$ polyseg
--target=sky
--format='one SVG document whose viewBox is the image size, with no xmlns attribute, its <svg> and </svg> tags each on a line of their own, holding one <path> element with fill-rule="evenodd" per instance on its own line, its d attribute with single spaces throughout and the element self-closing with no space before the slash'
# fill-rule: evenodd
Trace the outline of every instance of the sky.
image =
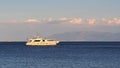
<svg viewBox="0 0 120 68">
<path fill-rule="evenodd" d="M 109 32 L 120 32 L 119 30 L 120 28 L 120 13 L 119 15 L 120 9 L 119 10 L 120 4 L 120 0 L 0 0 L 0 41 L 7 40 L 26 40 L 27 37 L 30 37 L 35 35 L 38 34 L 44 37 L 45 37 L 58 33 L 70 32 L 75 31 L 90 31 Z"/>
</svg>

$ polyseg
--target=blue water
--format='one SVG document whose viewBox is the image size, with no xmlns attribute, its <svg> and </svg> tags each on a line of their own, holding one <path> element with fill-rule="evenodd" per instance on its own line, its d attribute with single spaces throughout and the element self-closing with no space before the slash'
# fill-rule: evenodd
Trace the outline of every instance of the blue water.
<svg viewBox="0 0 120 68">
<path fill-rule="evenodd" d="M 62 42 L 57 46 L 47 46 L 43 47 L 37 46 L 25 46 L 25 42 L 0 42 L 0 68 L 120 68 L 120 42 Z"/>
</svg>

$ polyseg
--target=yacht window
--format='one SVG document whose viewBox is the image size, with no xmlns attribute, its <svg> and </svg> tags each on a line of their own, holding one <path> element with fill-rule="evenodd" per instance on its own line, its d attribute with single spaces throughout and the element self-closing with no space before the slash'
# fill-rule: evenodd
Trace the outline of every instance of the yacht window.
<svg viewBox="0 0 120 68">
<path fill-rule="evenodd" d="M 45 42 L 45 40 L 42 41 Z"/>
<path fill-rule="evenodd" d="M 40 40 L 34 40 L 34 42 L 40 42 Z"/>
</svg>

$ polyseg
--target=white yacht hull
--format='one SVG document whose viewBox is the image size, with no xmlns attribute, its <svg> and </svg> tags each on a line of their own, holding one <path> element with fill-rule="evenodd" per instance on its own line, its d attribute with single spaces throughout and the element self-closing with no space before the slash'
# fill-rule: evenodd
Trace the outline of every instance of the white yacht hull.
<svg viewBox="0 0 120 68">
<path fill-rule="evenodd" d="M 48 42 L 27 42 L 26 45 L 29 46 L 55 46 L 60 42 L 58 41 L 50 41 Z"/>
</svg>

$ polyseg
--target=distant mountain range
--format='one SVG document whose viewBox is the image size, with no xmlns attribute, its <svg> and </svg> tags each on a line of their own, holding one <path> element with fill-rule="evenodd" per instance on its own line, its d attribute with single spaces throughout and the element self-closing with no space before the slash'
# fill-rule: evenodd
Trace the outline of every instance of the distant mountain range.
<svg viewBox="0 0 120 68">
<path fill-rule="evenodd" d="M 59 34 L 55 34 L 47 38 L 54 39 L 55 39 L 63 41 L 120 41 L 120 33 L 114 33 L 106 32 L 102 32 L 88 31 L 79 31 L 75 32 L 67 32 Z"/>
</svg>

